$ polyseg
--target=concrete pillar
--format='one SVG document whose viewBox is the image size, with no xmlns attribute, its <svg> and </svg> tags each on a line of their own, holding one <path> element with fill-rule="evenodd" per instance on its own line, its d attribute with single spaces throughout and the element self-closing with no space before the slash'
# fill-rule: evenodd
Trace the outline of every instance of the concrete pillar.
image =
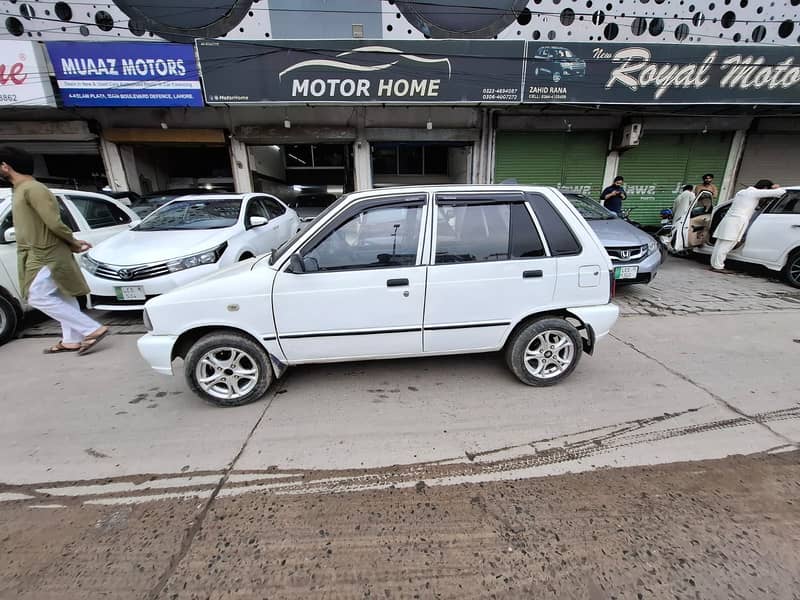
<svg viewBox="0 0 800 600">
<path fill-rule="evenodd" d="M 607 155 L 602 187 L 604 189 L 612 184 L 614 179 L 618 174 L 619 162 L 620 156 L 619 152 L 612 150 Z M 624 177 L 624 173 L 619 173 Z"/>
<path fill-rule="evenodd" d="M 250 172 L 249 158 L 246 145 L 234 137 L 229 138 L 229 148 L 235 191 L 239 193 L 249 193 L 253 191 L 252 179 Z"/>
<path fill-rule="evenodd" d="M 112 191 L 128 191 L 130 190 L 123 161 L 119 148 L 116 143 L 100 138 L 100 151 L 109 185 Z"/>
<path fill-rule="evenodd" d="M 134 151 L 132 147 L 127 145 L 116 145 L 115 143 L 127 180 L 128 190 L 139 194 L 143 193 Z"/>
<path fill-rule="evenodd" d="M 726 200 L 735 194 L 735 184 L 744 149 L 747 134 L 745 130 L 737 130 L 734 134 L 725 170 L 719 192 L 718 202 Z"/>
<path fill-rule="evenodd" d="M 357 132 L 355 141 L 353 145 L 354 172 L 355 191 L 372 189 L 373 185 L 371 154 L 371 148 L 369 143 L 366 138 L 366 107 L 357 107 L 356 112 Z"/>
</svg>

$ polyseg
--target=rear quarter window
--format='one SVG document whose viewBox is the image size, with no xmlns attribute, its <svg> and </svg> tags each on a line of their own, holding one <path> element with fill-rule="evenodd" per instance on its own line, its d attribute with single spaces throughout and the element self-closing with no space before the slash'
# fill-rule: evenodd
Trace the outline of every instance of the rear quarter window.
<svg viewBox="0 0 800 600">
<path fill-rule="evenodd" d="M 527 200 L 533 208 L 549 246 L 552 256 L 564 256 L 577 255 L 582 252 L 582 247 L 577 237 L 560 214 L 545 197 L 539 194 L 526 194 Z"/>
</svg>

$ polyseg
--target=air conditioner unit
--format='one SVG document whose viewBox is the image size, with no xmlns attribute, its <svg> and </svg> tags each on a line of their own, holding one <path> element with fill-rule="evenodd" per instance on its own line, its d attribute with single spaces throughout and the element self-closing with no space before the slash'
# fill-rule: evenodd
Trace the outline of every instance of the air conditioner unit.
<svg viewBox="0 0 800 600">
<path fill-rule="evenodd" d="M 620 148 L 628 148 L 638 146 L 640 142 L 640 138 L 642 130 L 642 123 L 632 123 L 625 126 L 622 131 L 622 136 L 620 146 Z"/>
</svg>

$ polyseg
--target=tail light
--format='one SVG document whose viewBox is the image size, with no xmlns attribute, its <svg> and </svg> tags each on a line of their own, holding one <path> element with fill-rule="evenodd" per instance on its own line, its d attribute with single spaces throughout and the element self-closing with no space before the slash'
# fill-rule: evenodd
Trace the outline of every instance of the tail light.
<svg viewBox="0 0 800 600">
<path fill-rule="evenodd" d="M 615 297 L 616 291 L 616 282 L 614 270 L 615 269 L 609 270 L 610 284 L 609 303 Z"/>
</svg>

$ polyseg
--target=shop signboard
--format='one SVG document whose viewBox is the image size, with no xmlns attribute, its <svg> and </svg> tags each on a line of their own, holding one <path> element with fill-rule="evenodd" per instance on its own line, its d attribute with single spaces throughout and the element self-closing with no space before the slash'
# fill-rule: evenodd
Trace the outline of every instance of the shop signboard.
<svg viewBox="0 0 800 600">
<path fill-rule="evenodd" d="M 524 42 L 496 40 L 338 40 L 256 41 L 197 40 L 197 46 L 206 100 L 209 104 L 325 104 L 519 104 L 522 98 L 522 74 L 524 63 Z"/>
<path fill-rule="evenodd" d="M 34 42 L 10 40 L 0 40 L 0 107 L 39 106 L 55 106 L 55 99 L 47 70 L 46 61 L 41 53 L 41 47 Z"/>
<path fill-rule="evenodd" d="M 800 48 L 795 46 L 738 46 L 714 46 L 691 44 L 548 43 L 527 42 L 524 103 L 653 104 L 800 104 Z"/>
<path fill-rule="evenodd" d="M 64 105 L 75 107 L 195 107 L 204 106 L 193 45 L 152 42 L 49 42 L 47 46 Z"/>
</svg>

